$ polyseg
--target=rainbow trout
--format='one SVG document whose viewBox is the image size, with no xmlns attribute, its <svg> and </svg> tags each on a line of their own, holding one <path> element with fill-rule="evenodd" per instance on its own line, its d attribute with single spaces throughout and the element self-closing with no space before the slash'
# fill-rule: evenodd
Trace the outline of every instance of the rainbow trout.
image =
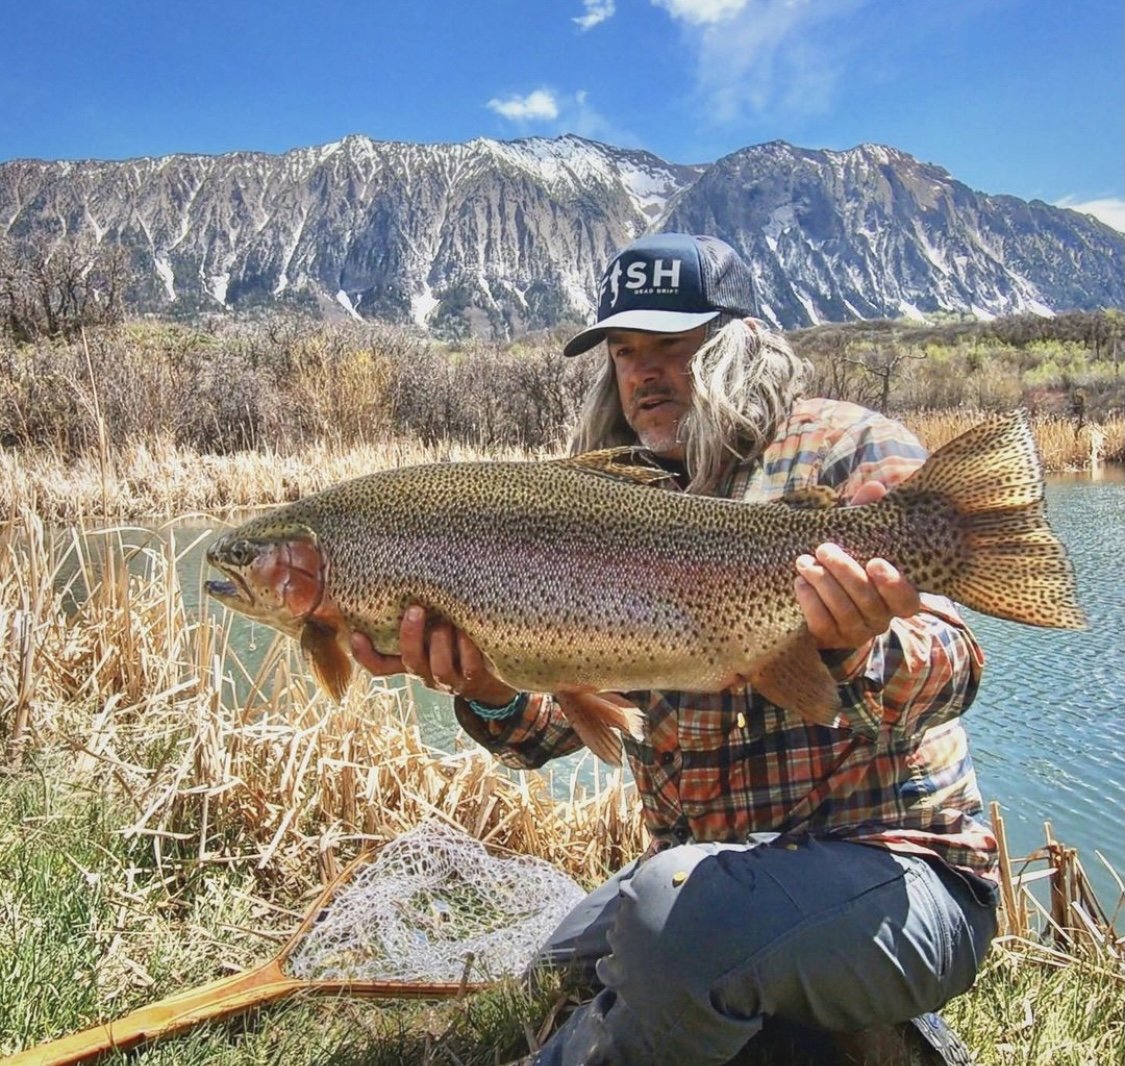
<svg viewBox="0 0 1125 1066">
<path fill-rule="evenodd" d="M 839 706 L 838 691 L 804 623 L 793 590 L 795 558 L 830 540 L 862 562 L 877 556 L 892 562 L 919 590 L 938 593 L 992 616 L 1040 626 L 1083 628 L 1069 561 L 1046 523 L 1041 466 L 1024 414 L 990 418 L 935 452 L 919 470 L 874 505 L 839 507 L 830 491 L 816 490 L 762 505 L 663 491 L 651 485 L 667 475 L 639 463 L 629 448 L 559 460 L 438 464 L 401 468 L 350 480 L 255 518 L 211 543 L 207 560 L 229 580 L 207 582 L 208 593 L 232 609 L 299 639 L 320 684 L 338 700 L 351 677 L 351 632 L 365 633 L 382 654 L 397 654 L 400 621 L 406 607 L 416 603 L 460 628 L 478 645 L 495 674 L 519 690 L 553 692 L 582 741 L 607 762 L 620 762 L 620 730 L 641 736 L 641 713 L 614 694 L 647 689 L 711 692 L 748 684 L 780 706 L 821 723 L 833 722 Z"/>
</svg>

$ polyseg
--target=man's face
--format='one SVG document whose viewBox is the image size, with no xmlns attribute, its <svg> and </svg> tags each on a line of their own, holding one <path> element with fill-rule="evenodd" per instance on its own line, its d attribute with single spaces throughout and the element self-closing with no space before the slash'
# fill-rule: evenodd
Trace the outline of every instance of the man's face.
<svg viewBox="0 0 1125 1066">
<path fill-rule="evenodd" d="M 607 332 L 606 343 L 615 368 L 619 397 L 625 418 L 641 444 L 661 457 L 680 460 L 684 459 L 684 448 L 678 437 L 679 423 L 688 410 L 691 400 L 689 369 L 691 360 L 706 338 L 706 325 L 681 333 L 657 333 L 627 330 L 611 330 Z"/>
</svg>

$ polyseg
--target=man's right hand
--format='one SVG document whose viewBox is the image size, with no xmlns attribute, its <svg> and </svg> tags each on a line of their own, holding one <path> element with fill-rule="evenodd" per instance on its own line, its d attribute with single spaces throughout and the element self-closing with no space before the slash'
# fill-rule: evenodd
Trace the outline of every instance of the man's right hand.
<svg viewBox="0 0 1125 1066">
<path fill-rule="evenodd" d="M 504 706 L 516 695 L 516 691 L 491 673 L 480 650 L 470 638 L 445 620 L 437 620 L 427 629 L 427 612 L 419 605 L 412 605 L 405 611 L 400 629 L 399 655 L 382 655 L 376 651 L 367 637 L 358 633 L 352 635 L 351 644 L 355 660 L 377 677 L 403 673 L 418 677 L 427 687 L 462 696 L 488 706 Z"/>
</svg>

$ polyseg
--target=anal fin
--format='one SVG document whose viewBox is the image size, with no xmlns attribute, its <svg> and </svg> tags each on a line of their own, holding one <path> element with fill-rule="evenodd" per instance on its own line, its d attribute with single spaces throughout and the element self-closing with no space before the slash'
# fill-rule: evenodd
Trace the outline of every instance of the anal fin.
<svg viewBox="0 0 1125 1066">
<path fill-rule="evenodd" d="M 754 663 L 745 676 L 755 690 L 777 706 L 793 711 L 818 724 L 832 725 L 841 709 L 837 683 L 820 656 L 814 640 L 806 625 L 802 624 L 798 629 L 787 635 Z"/>
</svg>

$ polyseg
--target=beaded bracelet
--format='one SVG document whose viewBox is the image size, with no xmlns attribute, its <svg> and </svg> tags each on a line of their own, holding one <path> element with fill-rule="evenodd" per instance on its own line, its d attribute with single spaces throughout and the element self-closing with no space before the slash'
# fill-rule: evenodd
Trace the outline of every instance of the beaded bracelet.
<svg viewBox="0 0 1125 1066">
<path fill-rule="evenodd" d="M 526 703 L 527 693 L 517 692 L 508 703 L 500 707 L 493 707 L 480 704 L 471 699 L 466 699 L 466 703 L 477 716 L 485 720 L 494 721 L 510 717 L 522 710 Z"/>
</svg>

